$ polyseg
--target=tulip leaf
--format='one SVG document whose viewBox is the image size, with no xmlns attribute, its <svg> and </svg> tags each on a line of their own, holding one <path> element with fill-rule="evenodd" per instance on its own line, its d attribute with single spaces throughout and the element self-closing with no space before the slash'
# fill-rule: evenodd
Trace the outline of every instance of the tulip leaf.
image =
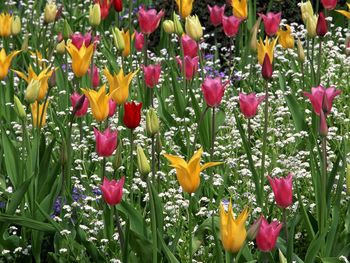
<svg viewBox="0 0 350 263">
<path fill-rule="evenodd" d="M 18 168 L 21 163 L 18 158 L 19 158 L 20 154 L 7 134 L 4 128 L 2 128 L 1 131 L 2 143 L 4 154 L 5 167 L 8 175 L 11 182 L 14 186 L 16 189 L 19 177 L 19 173 Z"/>
<path fill-rule="evenodd" d="M 305 262 L 314 262 L 315 259 L 318 253 L 322 247 L 324 245 L 326 232 L 325 232 L 320 235 L 318 232 L 317 234 L 313 240 L 311 242 L 307 250 L 307 252 L 305 258 Z"/>
<path fill-rule="evenodd" d="M 161 248 L 163 252 L 168 260 L 168 262 L 173 263 L 179 263 L 179 262 L 172 252 L 170 250 L 167 245 L 166 245 L 160 232 L 159 229 L 157 231 L 158 239 L 160 242 Z"/>
<path fill-rule="evenodd" d="M 2 222 L 21 226 L 40 231 L 49 232 L 54 232 L 55 228 L 49 224 L 45 223 L 22 216 L 10 215 L 0 213 L 0 222 Z"/>
</svg>

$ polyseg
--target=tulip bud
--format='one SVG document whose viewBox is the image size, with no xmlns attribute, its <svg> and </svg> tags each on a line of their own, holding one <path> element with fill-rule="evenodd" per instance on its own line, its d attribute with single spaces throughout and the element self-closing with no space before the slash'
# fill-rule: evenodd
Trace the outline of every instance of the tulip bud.
<svg viewBox="0 0 350 263">
<path fill-rule="evenodd" d="M 347 164 L 347 169 L 346 178 L 347 194 L 350 195 L 350 164 Z"/>
<path fill-rule="evenodd" d="M 270 61 L 270 59 L 268 55 L 269 54 L 265 54 L 265 55 L 262 67 L 262 75 L 265 80 L 267 80 L 271 79 L 273 71 L 272 65 Z"/>
<path fill-rule="evenodd" d="M 64 20 L 63 29 L 63 38 L 66 40 L 70 38 L 70 37 L 73 33 L 73 32 L 68 22 L 66 21 L 68 20 Z"/>
<path fill-rule="evenodd" d="M 57 44 L 56 47 L 56 51 L 60 54 L 64 54 L 66 50 L 65 48 L 66 44 L 65 46 L 65 40 L 63 40 Z"/>
<path fill-rule="evenodd" d="M 118 143 L 118 147 L 117 145 L 115 156 L 114 154 L 113 168 L 116 170 L 121 166 L 122 162 L 122 147 L 120 143 Z"/>
<path fill-rule="evenodd" d="M 123 35 L 123 34 L 117 27 L 112 30 L 112 32 L 116 49 L 120 52 L 122 52 L 123 51 L 125 47 L 125 43 Z"/>
<path fill-rule="evenodd" d="M 29 42 L 29 38 L 28 33 L 27 33 L 24 38 L 21 48 L 22 51 L 25 52 L 28 50 Z"/>
<path fill-rule="evenodd" d="M 139 171 L 142 176 L 147 176 L 150 172 L 151 170 L 149 162 L 141 146 L 139 144 L 137 147 L 137 162 Z"/>
<path fill-rule="evenodd" d="M 21 102 L 17 96 L 14 96 L 14 101 L 15 111 L 19 118 L 23 120 L 27 119 L 26 118 L 26 113 L 23 106 Z"/>
<path fill-rule="evenodd" d="M 44 21 L 45 23 L 49 23 L 54 22 L 56 18 L 57 8 L 56 4 L 51 2 L 50 2 L 46 4 L 44 11 Z"/>
<path fill-rule="evenodd" d="M 52 74 L 48 82 L 48 84 L 51 88 L 52 87 L 56 86 L 56 76 L 55 69 L 52 73 Z"/>
<path fill-rule="evenodd" d="M 182 25 L 176 13 L 174 11 L 173 16 L 174 27 L 174 31 L 177 35 L 181 36 L 184 32 Z"/>
<path fill-rule="evenodd" d="M 166 33 L 170 34 L 174 33 L 175 29 L 174 22 L 170 20 L 165 20 L 163 23 L 163 28 Z"/>
<path fill-rule="evenodd" d="M 193 16 L 190 16 L 186 18 L 185 28 L 186 32 L 186 34 L 190 36 L 193 40 L 198 41 L 200 40 L 203 35 L 203 30 L 201 24 L 197 15 Z"/>
<path fill-rule="evenodd" d="M 298 54 L 298 58 L 301 63 L 304 63 L 305 59 L 305 55 L 303 47 L 301 42 L 299 38 L 298 37 L 297 46 Z"/>
<path fill-rule="evenodd" d="M 328 135 L 328 127 L 326 117 L 323 110 L 321 108 L 320 115 L 320 124 L 319 131 L 320 135 L 325 137 L 326 136 Z"/>
<path fill-rule="evenodd" d="M 159 130 L 159 120 L 157 115 L 155 109 L 151 108 L 147 111 L 146 118 L 146 130 L 148 135 L 151 136 L 155 135 Z"/>
<path fill-rule="evenodd" d="M 94 5 L 90 6 L 89 18 L 89 22 L 91 26 L 95 27 L 99 25 L 101 21 L 101 14 L 100 5 L 96 3 Z"/>
<path fill-rule="evenodd" d="M 25 93 L 25 100 L 30 103 L 34 103 L 37 98 L 40 90 L 40 81 L 33 79 L 32 79 L 28 85 L 26 90 Z"/>
<path fill-rule="evenodd" d="M 350 37 L 348 36 L 345 41 L 345 54 L 348 56 L 350 56 Z"/>
<path fill-rule="evenodd" d="M 326 34 L 328 30 L 327 22 L 323 13 L 324 12 L 320 12 L 317 22 L 316 28 L 316 32 L 319 37 L 324 37 Z"/>
<path fill-rule="evenodd" d="M 20 33 L 21 29 L 21 21 L 19 17 L 18 16 L 14 16 L 12 19 L 11 30 L 12 35 L 18 35 L 16 34 Z"/>
<path fill-rule="evenodd" d="M 85 94 L 83 95 L 82 95 L 76 103 L 73 108 L 73 110 L 72 114 L 74 115 L 80 110 L 81 110 L 84 104 L 85 98 L 86 98 Z"/>
<path fill-rule="evenodd" d="M 256 53 L 257 49 L 257 36 L 261 21 L 262 18 L 260 16 L 259 18 L 254 25 L 251 31 L 251 33 L 250 48 L 252 52 Z"/>
<path fill-rule="evenodd" d="M 314 16 L 307 17 L 306 24 L 307 33 L 310 38 L 314 38 L 316 35 L 316 27 L 318 19 L 318 16 L 316 15 L 312 15 Z"/>
<path fill-rule="evenodd" d="M 253 240 L 255 239 L 260 227 L 260 225 L 262 221 L 262 217 L 260 216 L 249 228 L 247 232 L 247 236 L 249 240 Z"/>
<path fill-rule="evenodd" d="M 280 249 L 279 251 L 279 263 L 287 263 L 287 260 L 281 251 Z"/>
</svg>

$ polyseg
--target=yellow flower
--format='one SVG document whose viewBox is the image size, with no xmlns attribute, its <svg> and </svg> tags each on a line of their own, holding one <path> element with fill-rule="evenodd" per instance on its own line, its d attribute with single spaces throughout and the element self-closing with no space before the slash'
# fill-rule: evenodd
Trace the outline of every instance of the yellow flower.
<svg viewBox="0 0 350 263">
<path fill-rule="evenodd" d="M 310 38 L 312 38 L 316 37 L 317 33 L 316 32 L 317 23 L 318 19 L 318 15 L 314 15 L 309 17 L 308 17 L 306 21 L 306 25 L 307 33 Z"/>
<path fill-rule="evenodd" d="M 233 10 L 233 14 L 234 16 L 243 20 L 247 19 L 248 13 L 247 1 L 245 0 L 232 0 L 231 3 Z"/>
<path fill-rule="evenodd" d="M 221 239 L 224 249 L 229 252 L 234 253 L 238 252 L 241 248 L 246 238 L 247 234 L 245 226 L 245 223 L 248 217 L 249 211 L 246 207 L 238 217 L 239 218 L 235 219 L 232 209 L 232 205 L 231 201 L 230 201 L 227 213 L 221 202 L 220 209 L 220 229 Z"/>
<path fill-rule="evenodd" d="M 179 10 L 179 12 L 182 18 L 185 18 L 191 14 L 194 0 L 175 0 Z"/>
<path fill-rule="evenodd" d="M 81 89 L 86 96 L 87 96 L 92 110 L 93 116 L 97 121 L 103 121 L 108 117 L 109 109 L 109 96 L 106 92 L 106 88 L 104 84 L 98 91 L 97 91 L 90 89 Z"/>
<path fill-rule="evenodd" d="M 309 1 L 305 2 L 302 2 L 300 5 L 302 15 L 302 19 L 304 23 L 305 25 L 308 17 L 312 17 L 314 14 L 313 8 L 311 2 Z"/>
<path fill-rule="evenodd" d="M 74 73 L 77 77 L 81 77 L 85 75 L 91 63 L 91 59 L 93 54 L 94 44 L 90 44 L 87 48 L 85 45 L 82 45 L 80 49 L 78 49 L 71 43 L 66 47 L 72 59 L 72 69 Z"/>
<path fill-rule="evenodd" d="M 119 105 L 121 105 L 125 103 L 129 96 L 129 87 L 132 80 L 135 75 L 137 74 L 138 70 L 134 72 L 131 72 L 126 75 L 125 76 L 122 68 L 118 73 L 113 75 L 109 72 L 107 68 L 105 68 L 104 73 L 107 78 L 109 84 L 110 90 L 110 95 L 113 100 Z"/>
<path fill-rule="evenodd" d="M 201 24 L 197 15 L 193 15 L 195 16 L 190 16 L 186 18 L 185 28 L 186 32 L 186 34 L 196 41 L 199 41 L 200 39 L 203 35 L 203 30 Z"/>
<path fill-rule="evenodd" d="M 285 49 L 291 48 L 292 50 L 294 47 L 294 38 L 291 33 L 291 28 L 289 25 L 285 25 L 286 29 L 287 30 L 279 29 L 277 33 L 278 39 L 279 44 Z"/>
<path fill-rule="evenodd" d="M 46 123 L 46 115 L 47 109 L 49 102 L 49 100 L 47 100 L 44 109 L 44 103 L 39 104 L 37 100 L 36 102 L 35 102 L 31 104 L 31 110 L 33 122 L 33 126 L 36 127 L 43 127 Z M 39 105 L 39 109 L 38 110 L 38 105 Z M 39 112 L 39 116 L 38 114 Z"/>
<path fill-rule="evenodd" d="M 207 168 L 221 164 L 221 162 L 209 162 L 201 166 L 200 161 L 203 150 L 200 148 L 193 156 L 188 163 L 180 157 L 168 154 L 163 155 L 171 162 L 170 166 L 176 169 L 177 180 L 185 192 L 190 193 L 190 194 L 195 192 L 199 186 L 200 182 L 200 172 Z"/>
<path fill-rule="evenodd" d="M 271 40 L 271 42 L 266 36 L 265 43 L 263 41 L 260 37 L 260 39 L 257 46 L 257 52 L 259 64 L 262 65 L 264 60 L 265 55 L 266 55 L 267 53 L 272 64 L 273 60 L 274 54 L 274 48 L 276 44 L 277 40 L 277 38 Z"/>
<path fill-rule="evenodd" d="M 37 98 L 37 101 L 40 101 L 44 99 L 48 89 L 48 81 L 52 74 L 54 70 L 55 69 L 49 70 L 49 66 L 48 68 L 45 68 L 37 75 L 33 69 L 32 66 L 30 66 L 28 72 L 28 76 L 21 72 L 13 70 L 18 76 L 25 80 L 28 84 L 34 79 L 34 80 L 38 80 L 40 83 L 40 87 L 39 94 Z"/>
<path fill-rule="evenodd" d="M 14 51 L 7 55 L 5 50 L 3 47 L 0 52 L 0 80 L 2 80 L 6 77 L 12 60 L 20 51 Z"/>
<path fill-rule="evenodd" d="M 350 19 L 350 12 L 346 11 L 344 10 L 334 10 L 337 12 L 343 15 L 349 19 Z M 350 3 L 347 3 L 347 4 L 349 11 L 350 11 Z"/>
<path fill-rule="evenodd" d="M 12 15 L 11 15 L 7 13 L 1 13 L 0 16 L 0 37 L 7 37 L 11 35 L 12 19 Z"/>
<path fill-rule="evenodd" d="M 122 30 L 122 32 L 121 32 L 123 37 L 125 46 L 123 52 L 122 51 L 122 56 L 125 57 L 129 56 L 131 51 L 131 41 L 129 40 L 133 40 L 135 35 L 136 34 L 132 34 L 131 39 L 130 38 L 130 34 L 129 30 L 126 31 Z"/>
</svg>

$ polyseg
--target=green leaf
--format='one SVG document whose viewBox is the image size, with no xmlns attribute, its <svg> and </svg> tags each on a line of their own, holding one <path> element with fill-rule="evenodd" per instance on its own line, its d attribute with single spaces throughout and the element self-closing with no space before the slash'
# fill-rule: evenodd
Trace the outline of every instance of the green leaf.
<svg viewBox="0 0 350 263">
<path fill-rule="evenodd" d="M 179 263 L 179 262 L 175 256 L 173 254 L 165 243 L 159 230 L 159 228 L 157 231 L 158 239 L 160 242 L 161 248 L 166 257 L 168 261 L 168 262 L 173 263 Z"/>
<path fill-rule="evenodd" d="M 315 259 L 317 255 L 323 244 L 324 246 L 326 232 L 325 232 L 321 235 L 317 234 L 310 244 L 307 251 L 305 258 L 305 262 L 314 262 Z"/>
<path fill-rule="evenodd" d="M 15 189 L 17 188 L 17 184 L 19 180 L 19 175 L 18 168 L 20 163 L 19 157 L 20 155 L 18 151 L 12 142 L 9 138 L 9 137 L 6 133 L 6 132 L 2 127 L 1 131 L 2 143 L 4 154 L 4 159 L 5 163 L 6 171 L 9 177 L 9 178 Z"/>
<path fill-rule="evenodd" d="M 49 232 L 54 232 L 55 228 L 49 224 L 45 223 L 35 220 L 25 217 L 20 216 L 3 214 L 1 212 L 0 217 L 0 222 L 17 225 L 21 226 L 40 231 Z"/>
</svg>

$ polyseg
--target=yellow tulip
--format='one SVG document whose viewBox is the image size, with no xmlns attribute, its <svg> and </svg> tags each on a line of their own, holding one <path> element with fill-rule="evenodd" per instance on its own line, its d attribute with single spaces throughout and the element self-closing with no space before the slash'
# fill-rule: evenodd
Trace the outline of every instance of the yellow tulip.
<svg viewBox="0 0 350 263">
<path fill-rule="evenodd" d="M 12 15 L 11 15 L 7 13 L 1 13 L 0 16 L 0 37 L 7 37 L 11 35 L 12 19 Z"/>
<path fill-rule="evenodd" d="M 179 10 L 179 12 L 182 18 L 185 18 L 189 16 L 190 15 L 192 11 L 193 5 L 194 0 L 175 0 Z"/>
<path fill-rule="evenodd" d="M 300 5 L 302 15 L 302 19 L 304 23 L 305 25 L 308 17 L 312 17 L 314 15 L 313 6 L 312 8 L 312 3 L 309 1 L 305 2 L 302 2 Z"/>
<path fill-rule="evenodd" d="M 119 105 L 121 105 L 125 103 L 129 96 L 129 87 L 132 80 L 135 75 L 137 74 L 138 70 L 134 72 L 131 72 L 126 75 L 125 76 L 122 68 L 118 73 L 113 75 L 109 72 L 107 68 L 105 68 L 104 73 L 108 81 L 110 89 L 110 94 L 112 99 Z"/>
<path fill-rule="evenodd" d="M 45 5 L 44 12 L 44 22 L 47 23 L 51 23 L 55 21 L 57 12 L 57 7 L 55 3 L 53 2 L 49 2 Z"/>
<path fill-rule="evenodd" d="M 289 25 L 285 25 L 286 29 L 287 30 L 279 29 L 277 33 L 278 39 L 279 44 L 285 49 L 289 49 L 287 48 L 293 49 L 294 47 L 294 38 L 291 33 L 291 28 Z"/>
<path fill-rule="evenodd" d="M 19 17 L 18 16 L 14 16 L 12 20 L 11 29 L 11 33 L 12 35 L 16 35 L 20 33 L 21 29 L 21 21 Z"/>
<path fill-rule="evenodd" d="M 123 52 L 122 51 L 122 56 L 125 57 L 129 56 L 131 51 L 131 40 L 133 40 L 135 35 L 133 33 L 130 39 L 130 34 L 129 30 L 125 31 L 124 30 L 121 32 L 123 37 L 125 46 Z"/>
<path fill-rule="evenodd" d="M 77 77 L 81 77 L 85 75 L 86 74 L 91 63 L 91 59 L 93 54 L 94 46 L 95 45 L 91 44 L 87 47 L 84 45 L 79 49 L 77 49 L 71 42 L 66 48 L 72 59 L 72 69 L 74 73 Z"/>
<path fill-rule="evenodd" d="M 221 164 L 221 162 L 208 162 L 201 166 L 200 161 L 203 150 L 200 148 L 193 156 L 188 163 L 180 157 L 168 154 L 163 155 L 171 162 L 170 166 L 176 169 L 177 180 L 185 192 L 190 193 L 190 194 L 195 192 L 199 186 L 200 182 L 200 173 L 207 168 Z"/>
<path fill-rule="evenodd" d="M 88 98 L 92 112 L 94 118 L 98 121 L 103 121 L 108 117 L 109 109 L 109 96 L 106 92 L 106 88 L 104 84 L 98 91 L 97 91 L 90 89 L 81 89 L 83 92 Z"/>
<path fill-rule="evenodd" d="M 233 14 L 234 16 L 243 20 L 247 19 L 248 13 L 247 1 L 245 0 L 232 0 L 231 3 L 233 10 Z"/>
<path fill-rule="evenodd" d="M 230 201 L 227 213 L 221 202 L 220 209 L 220 229 L 221 239 L 224 249 L 232 253 L 235 253 L 239 251 L 244 243 L 247 235 L 245 224 L 249 214 L 249 210 L 247 208 L 243 210 L 236 220 L 232 210 L 232 205 L 231 201 Z"/>
<path fill-rule="evenodd" d="M 316 32 L 317 23 L 318 19 L 318 15 L 314 15 L 307 18 L 306 23 L 307 35 L 311 38 L 312 38 L 316 37 L 317 33 Z"/>
<path fill-rule="evenodd" d="M 7 55 L 6 52 L 4 48 L 2 48 L 0 52 L 0 80 L 2 80 L 6 77 L 12 60 L 20 51 L 14 51 Z"/>
<path fill-rule="evenodd" d="M 195 16 L 190 16 L 186 18 L 185 28 L 186 32 L 186 34 L 196 41 L 199 41 L 200 39 L 203 35 L 203 30 L 201 24 L 197 15 L 193 15 Z"/>
<path fill-rule="evenodd" d="M 349 19 L 350 19 L 350 12 L 346 11 L 344 10 L 334 10 L 337 12 L 343 15 Z M 350 11 L 350 3 L 347 3 L 347 4 L 349 11 Z"/>
<path fill-rule="evenodd" d="M 265 55 L 266 55 L 267 53 L 272 64 L 273 60 L 274 54 L 274 48 L 276 44 L 277 40 L 277 38 L 271 40 L 271 42 L 266 36 L 265 43 L 263 41 L 260 37 L 260 39 L 257 45 L 257 52 L 259 64 L 262 65 L 264 60 Z"/>
<path fill-rule="evenodd" d="M 37 75 L 35 71 L 33 69 L 31 65 L 28 70 L 28 76 L 27 76 L 23 73 L 19 71 L 14 71 L 17 75 L 23 79 L 29 84 L 34 78 L 34 80 L 38 80 L 40 83 L 40 88 L 39 93 L 37 99 L 37 101 L 40 101 L 44 99 L 46 95 L 48 88 L 48 81 L 52 74 L 54 70 L 55 69 L 49 70 L 51 68 L 45 68 Z"/>
<path fill-rule="evenodd" d="M 36 127 L 43 127 L 46 123 L 46 115 L 47 109 L 49 102 L 49 100 L 47 100 L 45 104 L 45 109 L 44 107 L 44 103 L 39 104 L 38 101 L 35 102 L 31 104 L 31 110 L 33 122 L 33 126 Z M 38 108 L 39 105 L 39 110 Z"/>
<path fill-rule="evenodd" d="M 299 38 L 298 39 L 297 44 L 298 58 L 300 62 L 304 63 L 305 61 L 305 53 L 301 42 Z"/>
</svg>

